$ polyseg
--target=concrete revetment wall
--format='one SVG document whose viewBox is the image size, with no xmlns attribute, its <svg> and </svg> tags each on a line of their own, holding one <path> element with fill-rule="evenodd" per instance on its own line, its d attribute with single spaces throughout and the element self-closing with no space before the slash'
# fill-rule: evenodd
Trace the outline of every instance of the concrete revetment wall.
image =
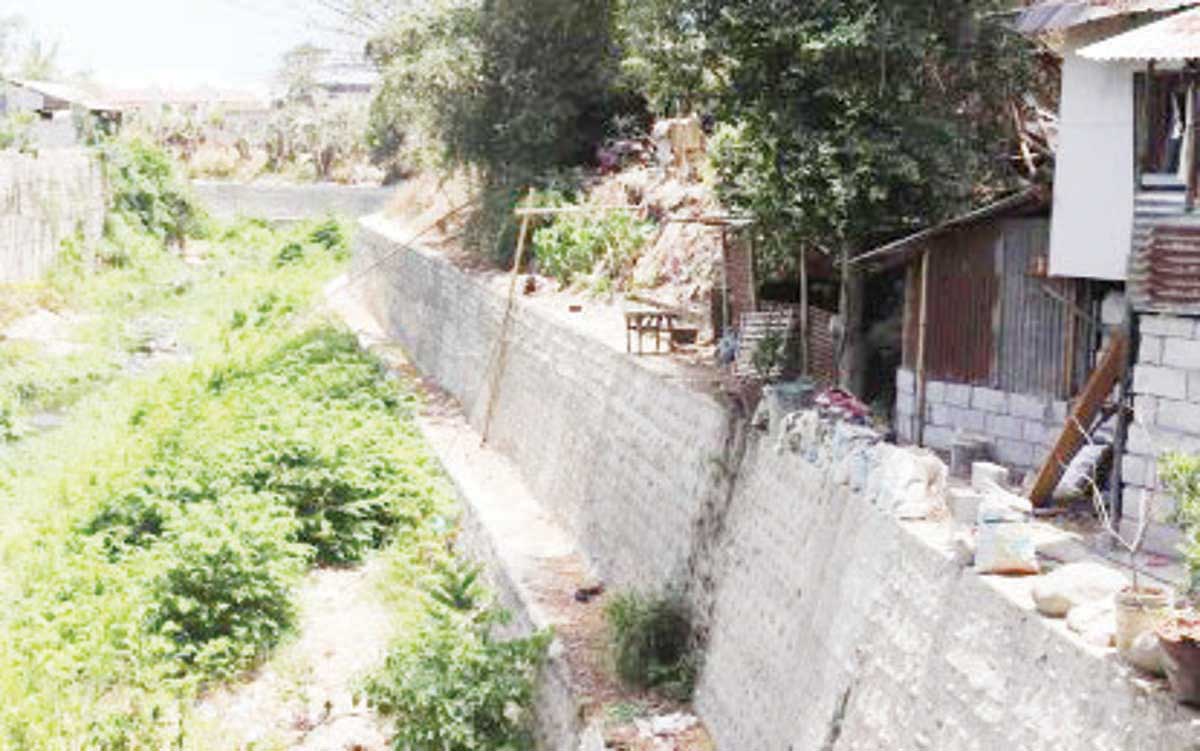
<svg viewBox="0 0 1200 751">
<path fill-rule="evenodd" d="M 949 451 L 959 433 L 986 437 L 992 441 L 996 460 L 1019 471 L 1027 472 L 1039 467 L 1062 432 L 1068 411 L 1067 402 L 1031 395 L 1006 392 L 990 388 L 936 381 L 927 383 L 925 445 L 940 451 Z M 913 371 L 901 369 L 897 373 L 896 429 L 901 441 L 911 442 L 916 438 L 917 386 Z"/>
<path fill-rule="evenodd" d="M 239 183 L 226 181 L 196 180 L 191 184 L 198 198 L 210 213 L 221 219 L 233 219 L 239 216 L 261 217 L 268 220 L 284 222 L 323 217 L 331 214 L 340 214 L 357 219 L 383 209 L 393 193 L 393 188 L 373 186 L 358 186 L 323 183 L 294 184 L 270 182 Z"/>
<path fill-rule="evenodd" d="M 11 151 L 0 152 L 0 282 L 16 282 L 36 279 L 47 271 L 57 257 L 63 241 L 80 232 L 88 241 L 98 238 L 102 230 L 105 210 L 105 183 L 100 163 L 92 153 L 83 149 L 48 149 L 35 156 Z"/>
<path fill-rule="evenodd" d="M 826 423 L 811 412 L 789 417 L 768 433 L 752 427 L 741 433 L 716 398 L 655 373 L 646 360 L 627 356 L 529 301 L 519 300 L 489 443 L 513 459 L 536 496 L 564 521 L 611 589 L 676 587 L 688 592 L 709 638 L 695 707 L 723 751 L 943 750 L 1180 751 L 1196 743 L 1195 716 L 1158 691 L 1139 688 L 1109 653 L 1089 646 L 1033 610 L 1029 580 L 976 576 L 953 551 L 950 527 L 940 522 L 903 523 L 894 518 L 905 468 L 923 460 L 864 429 Z M 504 310 L 504 280 L 459 270 L 436 253 L 402 247 L 408 234 L 378 218 L 369 218 L 359 236 L 355 273 L 365 275 L 363 297 L 419 369 L 461 400 L 475 427 L 483 425 L 491 360 Z"/>
</svg>

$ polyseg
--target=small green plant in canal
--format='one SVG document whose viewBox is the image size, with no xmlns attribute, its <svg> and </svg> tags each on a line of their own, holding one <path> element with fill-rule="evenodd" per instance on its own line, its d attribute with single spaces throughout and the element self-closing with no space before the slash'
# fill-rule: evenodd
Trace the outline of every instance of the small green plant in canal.
<svg viewBox="0 0 1200 751">
<path fill-rule="evenodd" d="M 480 569 L 453 561 L 436 564 L 437 575 L 430 589 L 424 617 L 393 646 L 384 666 L 365 683 L 365 694 L 372 707 L 395 722 L 394 751 L 533 751 L 532 714 L 538 673 L 552 637 L 547 631 L 523 638 L 499 639 L 496 632 L 508 623 L 509 615 L 488 602 L 477 578 Z"/>
<path fill-rule="evenodd" d="M 671 698 L 680 701 L 690 700 L 695 682 L 697 667 L 692 648 L 692 629 L 686 606 L 676 598 L 670 596 L 651 598 L 630 592 L 618 594 L 605 608 L 605 616 L 609 626 L 611 651 L 617 675 L 626 685 L 640 689 L 654 689 Z"/>
</svg>

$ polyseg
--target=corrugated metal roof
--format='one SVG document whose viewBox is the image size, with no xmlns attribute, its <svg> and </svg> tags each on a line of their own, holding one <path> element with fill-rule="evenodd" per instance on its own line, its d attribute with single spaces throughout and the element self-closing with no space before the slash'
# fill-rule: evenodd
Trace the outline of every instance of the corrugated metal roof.
<svg viewBox="0 0 1200 751">
<path fill-rule="evenodd" d="M 1022 33 L 1033 34 L 1060 30 L 1107 18 L 1136 13 L 1167 12 L 1200 4 L 1200 0 L 1045 0 L 1021 11 L 1015 26 Z"/>
<path fill-rule="evenodd" d="M 1186 217 L 1160 222 L 1151 229 L 1131 258 L 1129 277 L 1129 288 L 1133 307 L 1140 312 L 1160 312 L 1194 316 L 1200 313 L 1200 227 L 1194 219 Z"/>
<path fill-rule="evenodd" d="M 1128 60 L 1180 60 L 1200 57 L 1200 8 L 1183 12 L 1088 46 L 1078 51 L 1081 56 L 1089 59 L 1101 61 Z"/>
<path fill-rule="evenodd" d="M 938 225 L 899 239 L 850 259 L 851 264 L 876 263 L 883 268 L 890 268 L 905 262 L 919 251 L 923 243 L 953 230 L 998 217 L 1014 213 L 1039 210 L 1049 206 L 1049 197 L 1045 189 L 1039 186 L 1034 186 Z"/>
<path fill-rule="evenodd" d="M 48 98 L 60 100 L 65 103 L 78 105 L 88 109 L 100 111 L 117 109 L 114 106 L 97 98 L 77 87 L 67 84 L 56 82 L 9 78 L 8 81 L 14 85 L 27 89 Z"/>
</svg>

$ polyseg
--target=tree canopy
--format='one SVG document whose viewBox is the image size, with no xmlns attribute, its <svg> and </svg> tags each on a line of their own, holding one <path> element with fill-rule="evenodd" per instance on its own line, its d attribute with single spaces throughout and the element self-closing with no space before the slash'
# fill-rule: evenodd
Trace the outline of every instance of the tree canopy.
<svg viewBox="0 0 1200 751">
<path fill-rule="evenodd" d="M 674 9 L 699 56 L 697 63 L 717 85 L 709 89 L 721 128 L 713 155 L 724 200 L 755 215 L 786 257 L 799 246 L 852 252 L 871 240 L 932 222 L 986 194 L 1003 188 L 1013 177 L 1008 168 L 1008 105 L 1025 87 L 1029 58 L 1018 39 L 991 13 L 1001 4 L 995 0 L 810 0 L 801 4 L 780 0 L 679 0 Z"/>
<path fill-rule="evenodd" d="M 875 240 L 933 222 L 1010 185 L 1010 105 L 1026 87 L 1030 56 L 1021 39 L 1006 29 L 998 14 L 1004 0 L 583 0 L 435 0 L 415 6 L 368 46 L 387 79 L 374 111 L 372 138 L 378 154 L 392 153 L 415 140 L 433 144 L 445 164 L 478 168 L 492 184 L 526 185 L 547 171 L 588 158 L 620 96 L 632 94 L 657 114 L 712 114 L 717 127 L 712 157 L 721 198 L 731 207 L 755 215 L 766 243 L 764 259 L 784 265 L 803 247 L 852 253 Z"/>
</svg>

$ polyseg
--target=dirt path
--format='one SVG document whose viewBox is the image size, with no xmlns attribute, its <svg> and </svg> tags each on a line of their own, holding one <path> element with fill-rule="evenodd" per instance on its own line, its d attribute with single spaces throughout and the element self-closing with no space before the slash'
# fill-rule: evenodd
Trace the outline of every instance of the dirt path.
<svg viewBox="0 0 1200 751">
<path fill-rule="evenodd" d="M 300 615 L 297 640 L 285 645 L 271 660 L 246 681 L 206 697 L 196 710 L 206 749 L 285 749 L 301 751 L 384 751 L 388 749 L 386 724 L 353 700 L 356 686 L 365 673 L 382 663 L 394 631 L 393 620 L 377 586 L 385 564 L 380 557 L 357 569 L 318 570 L 309 575 L 299 593 Z"/>
</svg>

